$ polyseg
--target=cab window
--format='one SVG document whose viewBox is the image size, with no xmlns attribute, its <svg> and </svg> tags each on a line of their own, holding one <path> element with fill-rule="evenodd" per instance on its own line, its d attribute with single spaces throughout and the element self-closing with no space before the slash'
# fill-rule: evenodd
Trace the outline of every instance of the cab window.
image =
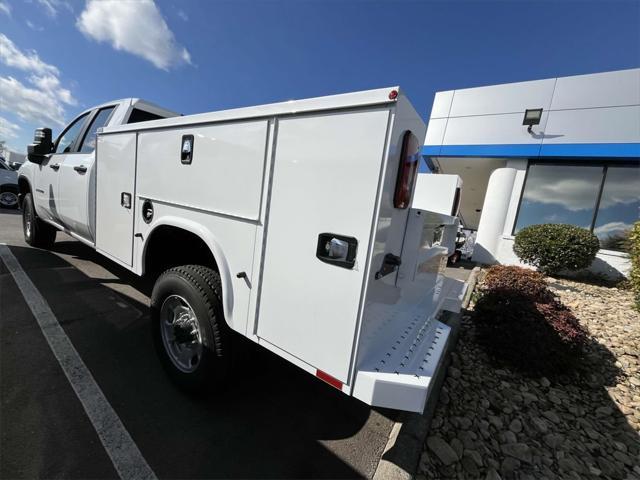
<svg viewBox="0 0 640 480">
<path fill-rule="evenodd" d="M 105 125 L 110 117 L 115 107 L 111 106 L 102 109 L 98 111 L 93 120 L 86 133 L 80 149 L 80 153 L 90 153 L 94 151 L 96 144 L 96 134 L 97 130 Z"/>
<path fill-rule="evenodd" d="M 60 137 L 57 142 L 56 148 L 54 153 L 66 153 L 71 151 L 76 140 L 81 131 L 84 124 L 88 116 L 88 112 L 74 121 L 63 133 Z"/>
<path fill-rule="evenodd" d="M 131 113 L 127 123 L 130 123 L 128 124 L 155 120 L 164 118 L 166 117 L 149 112 L 135 108 L 134 108 Z"/>
</svg>

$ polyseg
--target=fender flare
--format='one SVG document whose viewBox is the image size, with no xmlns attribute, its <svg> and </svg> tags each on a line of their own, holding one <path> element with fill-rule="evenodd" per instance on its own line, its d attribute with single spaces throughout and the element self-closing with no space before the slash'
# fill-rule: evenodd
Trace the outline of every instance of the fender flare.
<svg viewBox="0 0 640 480">
<path fill-rule="evenodd" d="M 173 216 L 163 216 L 153 222 L 146 236 L 140 260 L 141 264 L 141 272 L 146 260 L 147 248 L 150 239 L 158 227 L 169 226 L 182 229 L 195 235 L 201 239 L 208 247 L 216 262 L 221 280 L 222 286 L 222 299 L 224 315 L 229 327 L 233 328 L 233 308 L 234 304 L 233 287 L 230 271 L 226 258 L 222 248 L 212 232 L 205 228 L 199 223 L 184 218 Z"/>
</svg>

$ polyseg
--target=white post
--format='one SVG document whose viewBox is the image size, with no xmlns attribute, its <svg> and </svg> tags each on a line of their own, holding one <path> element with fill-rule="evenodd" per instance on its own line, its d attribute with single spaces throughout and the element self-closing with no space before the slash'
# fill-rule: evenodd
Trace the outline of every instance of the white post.
<svg viewBox="0 0 640 480">
<path fill-rule="evenodd" d="M 511 198 L 517 170 L 513 168 L 499 168 L 492 173 L 488 183 L 472 258 L 477 263 L 491 264 L 496 263 L 498 249 L 503 232 Z"/>
</svg>

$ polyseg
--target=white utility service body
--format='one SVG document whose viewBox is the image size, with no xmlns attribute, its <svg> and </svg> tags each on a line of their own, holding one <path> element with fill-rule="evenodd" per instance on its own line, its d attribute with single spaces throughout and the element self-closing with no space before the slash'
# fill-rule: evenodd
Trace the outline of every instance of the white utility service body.
<svg viewBox="0 0 640 480">
<path fill-rule="evenodd" d="M 458 228 L 455 217 L 413 208 L 409 203 L 415 181 L 410 186 L 404 208 L 394 207 L 403 142 L 412 135 L 410 162 L 419 162 L 426 126 L 398 87 L 106 127 L 98 132 L 94 172 L 95 250 L 139 275 L 144 275 L 148 243 L 158 229 L 168 226 L 191 232 L 203 241 L 213 255 L 221 281 L 224 316 L 229 327 L 339 389 L 371 405 L 422 412 L 449 335 L 449 327 L 437 320 L 444 309 L 458 311 L 464 285 L 442 276 L 450 248 L 442 243 L 444 229 Z"/>
</svg>

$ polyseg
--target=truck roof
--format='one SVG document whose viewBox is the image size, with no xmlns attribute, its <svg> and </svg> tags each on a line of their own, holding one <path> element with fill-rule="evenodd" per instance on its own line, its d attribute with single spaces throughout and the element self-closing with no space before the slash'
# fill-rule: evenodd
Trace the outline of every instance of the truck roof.
<svg viewBox="0 0 640 480">
<path fill-rule="evenodd" d="M 76 118 L 95 109 L 116 105 L 124 105 L 128 107 L 134 107 L 166 117 L 173 117 L 180 116 L 180 113 L 172 111 L 146 100 L 139 98 L 122 98 L 105 102 L 101 104 L 93 106 L 79 113 Z"/>
<path fill-rule="evenodd" d="M 365 91 L 281 102 L 262 105 L 196 114 L 150 121 L 139 124 L 116 125 L 104 128 L 102 134 L 114 133 L 127 131 L 151 129 L 217 122 L 232 120 L 266 117 L 278 115 L 293 115 L 307 112 L 333 110 L 397 102 L 403 95 L 399 87 L 395 86 Z"/>
</svg>

